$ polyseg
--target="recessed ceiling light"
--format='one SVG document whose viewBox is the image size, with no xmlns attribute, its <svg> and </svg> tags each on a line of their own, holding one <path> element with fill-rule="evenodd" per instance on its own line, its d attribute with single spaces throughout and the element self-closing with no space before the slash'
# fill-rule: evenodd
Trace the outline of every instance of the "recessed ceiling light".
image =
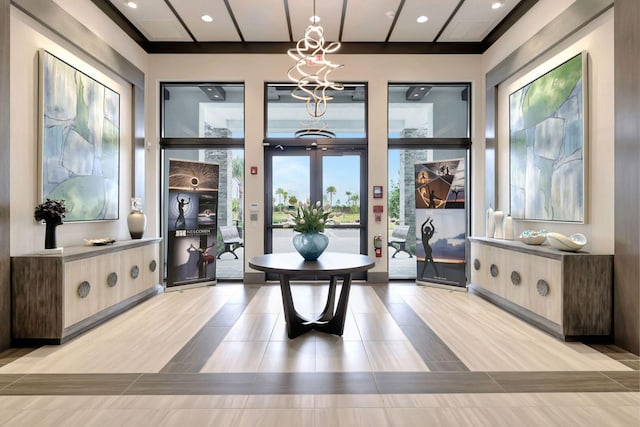
<svg viewBox="0 0 640 427">
<path fill-rule="evenodd" d="M 128 1 L 126 4 L 129 8 L 136 9 L 138 7 L 136 2 L 132 1 Z"/>
<path fill-rule="evenodd" d="M 428 17 L 423 15 L 417 18 L 417 22 L 420 23 L 424 23 L 428 21 Z"/>
<path fill-rule="evenodd" d="M 210 15 L 206 15 L 206 14 L 202 16 L 201 17 L 202 21 L 206 22 L 208 23 L 213 21 L 213 19 Z"/>
<path fill-rule="evenodd" d="M 502 1 L 496 1 L 491 5 L 492 9 L 498 9 L 504 6 L 504 2 Z"/>
<path fill-rule="evenodd" d="M 386 13 L 385 11 L 385 16 L 388 18 L 393 19 L 395 16 L 395 11 L 387 11 Z"/>
<path fill-rule="evenodd" d="M 320 17 L 315 15 L 309 18 L 310 22 L 314 24 L 319 22 L 320 21 Z"/>
</svg>

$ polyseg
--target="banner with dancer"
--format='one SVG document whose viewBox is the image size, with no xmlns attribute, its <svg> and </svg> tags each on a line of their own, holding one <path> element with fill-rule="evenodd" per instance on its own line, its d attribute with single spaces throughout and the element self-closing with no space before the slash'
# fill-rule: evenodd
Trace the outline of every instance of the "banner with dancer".
<svg viewBox="0 0 640 427">
<path fill-rule="evenodd" d="M 167 288 L 171 287 L 216 281 L 217 230 L 217 217 L 219 174 L 219 165 L 212 163 L 169 159 L 169 192 L 167 203 L 168 234 L 167 249 Z"/>
<path fill-rule="evenodd" d="M 466 286 L 466 252 L 465 248 L 466 232 L 466 213 L 465 208 L 466 192 L 465 159 L 451 159 L 415 164 L 416 235 L 417 281 L 462 287 Z"/>
</svg>

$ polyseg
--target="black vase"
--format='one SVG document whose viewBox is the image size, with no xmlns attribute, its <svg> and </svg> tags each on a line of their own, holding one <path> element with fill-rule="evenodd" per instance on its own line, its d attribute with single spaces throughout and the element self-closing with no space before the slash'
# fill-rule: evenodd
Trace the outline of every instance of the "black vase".
<svg viewBox="0 0 640 427">
<path fill-rule="evenodd" d="M 53 249 L 57 248 L 56 237 L 56 227 L 61 224 L 56 221 L 45 221 L 46 228 L 45 233 L 45 249 Z"/>
</svg>

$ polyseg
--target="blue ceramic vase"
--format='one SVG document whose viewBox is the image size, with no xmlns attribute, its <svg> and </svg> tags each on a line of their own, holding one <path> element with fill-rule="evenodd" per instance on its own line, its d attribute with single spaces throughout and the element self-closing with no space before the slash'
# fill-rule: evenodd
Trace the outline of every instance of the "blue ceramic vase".
<svg viewBox="0 0 640 427">
<path fill-rule="evenodd" d="M 329 239 L 325 234 L 319 233 L 300 233 L 293 236 L 293 244 L 298 253 L 307 261 L 315 261 L 324 251 L 328 247 Z"/>
</svg>

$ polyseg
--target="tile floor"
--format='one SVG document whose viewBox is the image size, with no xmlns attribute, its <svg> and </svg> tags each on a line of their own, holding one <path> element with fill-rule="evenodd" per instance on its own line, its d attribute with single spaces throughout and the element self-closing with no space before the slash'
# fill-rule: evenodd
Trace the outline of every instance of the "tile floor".
<svg viewBox="0 0 640 427">
<path fill-rule="evenodd" d="M 64 345 L 10 350 L 0 356 L 0 426 L 208 426 L 255 426 L 429 425 L 458 426 L 566 426 L 573 425 L 640 426 L 640 358 L 613 347 L 560 342 L 472 294 L 409 284 L 353 285 L 343 337 L 311 332 L 290 341 L 286 335 L 279 286 L 220 285 L 161 294 Z M 294 300 L 300 313 L 319 311 L 323 305 L 325 286 L 294 285 Z"/>
</svg>

